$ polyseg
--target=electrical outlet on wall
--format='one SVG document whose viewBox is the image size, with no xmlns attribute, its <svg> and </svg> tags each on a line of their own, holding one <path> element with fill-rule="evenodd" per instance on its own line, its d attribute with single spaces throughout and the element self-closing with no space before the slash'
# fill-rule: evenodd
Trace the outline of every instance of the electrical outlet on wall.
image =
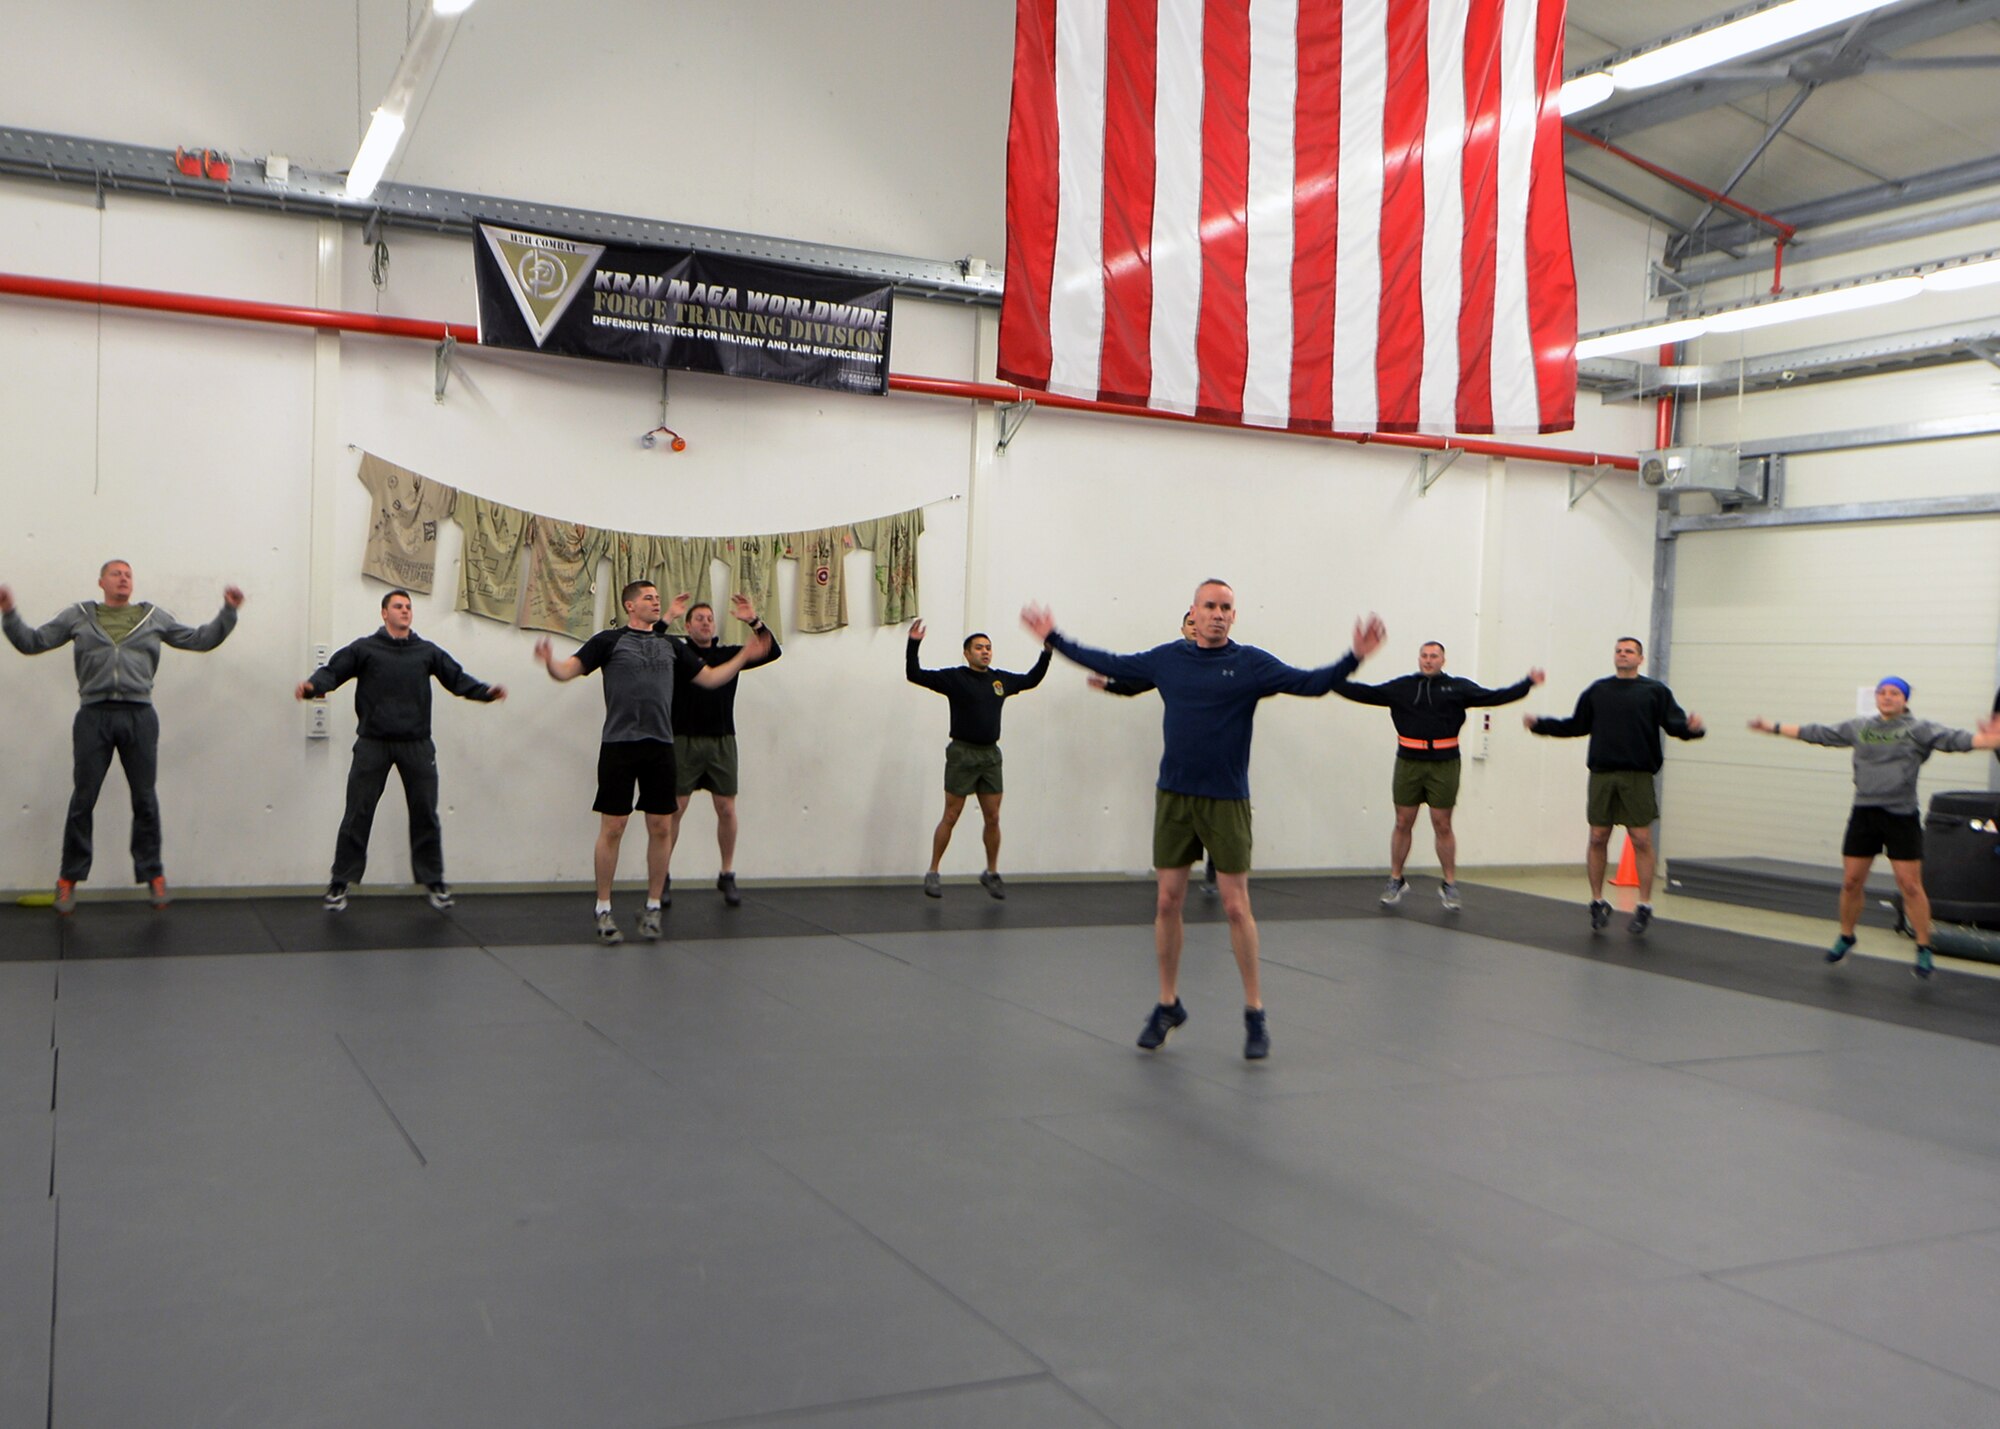
<svg viewBox="0 0 2000 1429">
<path fill-rule="evenodd" d="M 307 702 L 307 739 L 329 739 L 330 733 L 328 705 L 322 700 L 312 700 Z"/>
</svg>

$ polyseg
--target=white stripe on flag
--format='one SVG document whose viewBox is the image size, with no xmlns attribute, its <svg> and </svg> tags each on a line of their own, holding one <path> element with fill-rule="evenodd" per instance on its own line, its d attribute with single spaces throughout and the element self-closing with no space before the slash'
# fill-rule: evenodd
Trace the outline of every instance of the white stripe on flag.
<svg viewBox="0 0 2000 1429">
<path fill-rule="evenodd" d="M 1249 148 L 1246 301 L 1247 364 L 1241 405 L 1246 425 L 1285 426 L 1289 419 L 1293 333 L 1292 292 L 1293 216 L 1295 165 L 1294 123 L 1297 85 L 1297 0 L 1250 0 Z"/>
<path fill-rule="evenodd" d="M 1493 418 L 1496 432 L 1531 433 L 1539 430 L 1540 414 L 1529 313 L 1526 243 L 1527 213 L 1537 115 L 1535 63 L 1537 0 L 1504 0 L 1501 39 L 1501 100 L 1497 182 L 1498 210 L 1495 297 L 1491 371 Z"/>
<path fill-rule="evenodd" d="M 1429 26 L 1429 92 L 1424 146 L 1425 228 L 1422 253 L 1423 366 L 1419 402 L 1421 432 L 1449 433 L 1455 430 L 1459 380 L 1458 336 L 1461 306 L 1464 235 L 1462 164 L 1465 133 L 1465 32 L 1470 0 L 1433 0 Z"/>
<path fill-rule="evenodd" d="M 1093 398 L 1098 394 L 1104 315 L 1102 244 L 1107 20 L 1104 0 L 1057 0 L 1056 100 L 1060 156 L 1057 227 L 1050 298 L 1050 391 Z"/>
<path fill-rule="evenodd" d="M 1376 365 L 1379 342 L 1381 279 L 1380 229 L 1384 166 L 1383 145 L 1386 96 L 1387 0 L 1352 0 L 1342 8 L 1341 125 L 1333 348 L 1333 424 L 1339 430 L 1368 431 L 1376 427 L 1378 407 Z"/>
<path fill-rule="evenodd" d="M 1195 412 L 1199 394 L 1197 339 L 1202 286 L 1201 205 L 1204 0 L 1159 0 L 1156 20 L 1155 195 L 1152 235 L 1153 287 L 1150 342 L 1152 375 L 1149 406 L 1186 414 Z"/>
</svg>

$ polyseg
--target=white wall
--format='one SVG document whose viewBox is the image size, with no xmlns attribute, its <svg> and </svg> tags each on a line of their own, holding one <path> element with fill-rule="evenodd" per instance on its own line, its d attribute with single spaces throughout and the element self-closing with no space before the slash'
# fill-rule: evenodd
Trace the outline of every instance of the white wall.
<svg viewBox="0 0 2000 1429">
<path fill-rule="evenodd" d="M 872 400 L 680 373 L 669 377 L 669 420 L 691 443 L 680 455 L 636 446 L 658 415 L 657 373 L 472 351 L 461 354 L 444 403 L 434 403 L 429 346 L 0 299 L 0 491 L 9 512 L 0 572 L 32 620 L 86 595 L 104 557 L 132 559 L 141 596 L 205 619 L 228 580 L 251 592 L 238 633 L 209 656 L 167 652 L 160 676 L 168 871 L 183 886 L 301 886 L 325 876 L 352 730 L 351 696 L 334 696 L 335 739 L 310 743 L 288 690 L 307 670 L 317 609 L 340 641 L 373 629 L 381 588 L 357 575 L 368 510 L 350 443 L 485 496 L 608 527 L 695 535 L 798 529 L 929 504 L 921 552 L 928 664 L 948 664 L 969 625 L 992 631 L 1003 666 L 1023 669 L 1036 654 L 1014 616 L 1026 599 L 1046 600 L 1082 639 L 1126 649 L 1168 637 L 1196 579 L 1218 572 L 1238 585 L 1242 636 L 1301 664 L 1334 659 L 1360 611 L 1382 611 L 1392 640 L 1363 678 L 1403 673 L 1423 638 L 1448 642 L 1453 669 L 1495 684 L 1548 665 L 1547 711 L 1607 669 L 1610 640 L 1647 623 L 1653 503 L 1627 478 L 1609 479 L 1569 511 L 1562 468 L 1465 458 L 1420 499 L 1410 453 L 1037 411 L 1004 456 L 993 455 L 990 411 L 904 395 Z M 939 257 L 998 252 L 1008 46 L 1003 7 L 965 5 L 948 26 L 930 9 L 817 5 L 597 7 L 594 49 L 647 78 L 628 99 L 582 72 L 555 74 L 546 100 L 528 79 L 558 51 L 514 0 L 482 0 L 459 37 L 399 177 Z M 901 876 L 919 867 L 935 810 L 946 704 L 900 679 L 903 631 L 873 626 L 865 556 L 852 556 L 849 630 L 788 639 L 783 663 L 747 677 L 741 696 L 745 877 Z M 326 282 L 337 305 L 463 321 L 473 316 L 466 244 L 393 233 L 389 283 L 375 290 L 357 232 L 344 230 L 324 271 L 313 222 L 112 197 L 104 210 L 53 187 L 0 183 L 0 224 L 16 271 L 309 304 Z M 602 698 L 592 681 L 556 687 L 529 662 L 534 636 L 450 611 L 457 528 L 446 528 L 437 595 L 417 598 L 418 629 L 513 695 L 497 708 L 438 699 L 449 870 L 461 884 L 583 880 L 595 821 L 588 808 Z M 1097 695 L 1063 664 L 1008 711 L 1007 867 L 1017 872 L 1135 870 L 1146 864 L 1158 705 Z M 106 28 L 125 82 L 99 106 L 60 70 L 5 62 L 6 122 L 155 144 L 194 140 L 252 152 L 274 134 L 307 163 L 343 164 L 355 130 L 343 86 L 252 84 L 239 104 L 144 43 L 167 21 L 128 5 L 130 26 Z M 1267 704 L 1253 764 L 1263 868 L 1373 866 L 1382 862 L 1392 734 L 1384 714 L 1334 701 Z M 66 656 L 0 654 L 11 755 L 0 769 L 0 887 L 42 886 L 59 842 L 74 691 Z M 1467 864 L 1570 861 L 1579 842 L 1582 748 L 1528 738 L 1511 709 L 1499 711 L 1488 760 L 1467 766 L 1461 856 Z M 944 377 L 990 377 L 993 318 L 958 306 L 899 303 L 893 368 Z M 1643 263 L 1644 230 L 1582 202 L 1574 212 L 1585 312 Z M 1630 452 L 1650 440 L 1650 411 L 1600 408 L 1587 395 L 1568 446 Z M 99 812 L 99 882 L 122 882 L 127 824 L 115 773 Z M 373 880 L 407 876 L 400 803 L 390 794 L 377 821 Z M 634 135 L 697 133 L 710 158 L 650 164 Z M 363 4 L 364 88 L 380 89 L 386 11 Z M 707 814 L 697 814 L 678 869 L 696 879 L 714 868 Z M 354 38 L 332 25 L 316 41 L 353 79 Z M 947 869 L 977 867 L 976 829 L 965 827 Z M 237 20 L 235 55 L 258 52 L 255 17 Z M 886 98 L 855 100 L 855 75 L 872 75 Z M 588 124 L 564 150 L 548 134 Z M 187 133 L 187 112 L 225 132 Z"/>
</svg>

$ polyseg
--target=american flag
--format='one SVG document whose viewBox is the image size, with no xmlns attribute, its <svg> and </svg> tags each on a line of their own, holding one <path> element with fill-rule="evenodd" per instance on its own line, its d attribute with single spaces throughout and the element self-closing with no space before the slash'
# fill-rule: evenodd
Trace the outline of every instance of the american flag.
<svg viewBox="0 0 2000 1429">
<path fill-rule="evenodd" d="M 1358 432 L 1523 433 L 1569 430 L 1574 414 L 1576 307 L 1558 112 L 1565 0 L 1019 0 L 1008 160 L 1007 253 L 998 367 L 1004 379 L 1051 392 L 1277 427 Z"/>
</svg>

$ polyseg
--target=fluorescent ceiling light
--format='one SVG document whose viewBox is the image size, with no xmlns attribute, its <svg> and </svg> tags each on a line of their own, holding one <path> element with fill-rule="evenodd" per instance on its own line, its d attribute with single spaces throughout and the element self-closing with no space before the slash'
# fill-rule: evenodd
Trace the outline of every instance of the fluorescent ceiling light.
<svg viewBox="0 0 2000 1429">
<path fill-rule="evenodd" d="M 1706 30 L 1640 55 L 1612 67 L 1610 73 L 1619 89 L 1638 89 L 1660 84 L 1840 23 L 1855 16 L 1886 6 L 1895 0 L 1789 0 L 1738 20 Z"/>
<path fill-rule="evenodd" d="M 432 0 L 432 8 L 440 17 L 452 17 L 461 14 L 473 4 L 475 0 Z"/>
<path fill-rule="evenodd" d="M 1926 291 L 1953 291 L 2000 282 L 2000 260 L 1989 260 L 1936 270 L 1923 275 L 1922 282 Z"/>
<path fill-rule="evenodd" d="M 373 111 L 369 127 L 349 171 L 344 194 L 350 200 L 363 200 L 370 196 L 381 179 L 401 139 L 404 129 L 403 117 L 384 108 Z"/>
<path fill-rule="evenodd" d="M 1574 352 L 1578 360 L 1637 350 L 1690 339 L 1699 335 L 1707 329 L 1706 320 L 1692 317 L 1581 339 Z"/>
<path fill-rule="evenodd" d="M 1782 323 L 1874 306 L 1907 298 L 1923 290 L 1923 280 L 1914 276 L 1906 276 L 1718 313 L 1706 318 L 1707 330 L 1712 333 L 1744 331 Z"/>
<path fill-rule="evenodd" d="M 1614 93 L 1617 84 L 1608 73 L 1598 72 L 1580 76 L 1565 83 L 1559 93 L 1559 112 L 1565 118 L 1604 102 Z"/>
</svg>

